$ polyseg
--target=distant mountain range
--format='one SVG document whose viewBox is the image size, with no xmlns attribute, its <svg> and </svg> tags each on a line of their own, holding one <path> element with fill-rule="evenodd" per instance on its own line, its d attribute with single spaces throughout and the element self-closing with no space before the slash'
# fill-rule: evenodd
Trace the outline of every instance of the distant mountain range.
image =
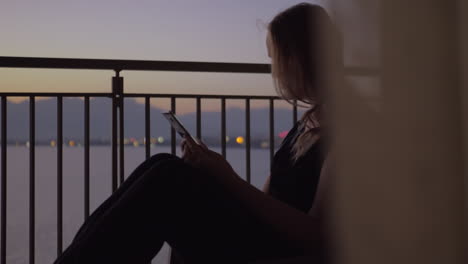
<svg viewBox="0 0 468 264">
<path fill-rule="evenodd" d="M 90 123 L 91 127 L 90 131 L 91 139 L 106 141 L 111 138 L 111 100 L 107 98 L 95 98 L 90 101 Z M 49 141 L 56 139 L 57 124 L 56 99 L 36 100 L 36 141 Z M 82 141 L 84 133 L 84 101 L 77 98 L 64 98 L 63 105 L 63 119 L 64 138 Z M 29 104 L 27 100 L 21 103 L 8 102 L 8 123 L 7 127 L 8 133 L 8 141 L 27 141 L 29 137 Z M 125 100 L 125 138 L 135 138 L 141 140 L 144 136 L 144 105 L 132 100 Z M 251 133 L 252 139 L 267 139 L 269 135 L 269 110 L 265 108 L 251 109 Z M 227 135 L 232 138 L 245 135 L 245 110 L 238 108 L 228 108 L 226 112 Z M 202 112 L 202 138 L 220 138 L 221 130 L 221 112 Z M 161 114 L 168 110 L 151 107 L 151 136 L 168 138 L 170 134 L 170 128 L 168 123 Z M 292 118 L 292 110 L 277 108 L 275 112 L 275 135 L 290 129 L 293 123 Z M 195 135 L 196 127 L 196 113 L 188 113 L 182 115 L 178 115 L 182 123 Z"/>
</svg>

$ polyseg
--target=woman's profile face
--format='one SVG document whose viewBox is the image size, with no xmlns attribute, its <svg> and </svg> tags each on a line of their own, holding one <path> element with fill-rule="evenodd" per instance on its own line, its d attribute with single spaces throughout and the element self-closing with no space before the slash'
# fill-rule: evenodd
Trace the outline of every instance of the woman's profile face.
<svg viewBox="0 0 468 264">
<path fill-rule="evenodd" d="M 272 51 L 273 47 L 271 46 L 273 46 L 271 37 L 271 33 L 268 31 L 267 35 L 266 40 L 267 53 L 269 58 L 272 58 Z"/>
<path fill-rule="evenodd" d="M 272 40 L 271 33 L 268 31 L 266 39 L 266 44 L 268 57 L 271 59 L 271 65 L 272 73 L 271 71 L 272 76 L 275 76 L 275 72 L 274 69 L 276 65 L 273 64 L 277 63 L 273 59 L 274 45 Z"/>
</svg>

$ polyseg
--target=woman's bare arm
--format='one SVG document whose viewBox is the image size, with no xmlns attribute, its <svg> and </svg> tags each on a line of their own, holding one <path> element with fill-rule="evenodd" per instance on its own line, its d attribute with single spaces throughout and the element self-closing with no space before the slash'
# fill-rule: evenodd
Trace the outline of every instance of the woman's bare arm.
<svg viewBox="0 0 468 264">
<path fill-rule="evenodd" d="M 232 175 L 236 177 L 225 177 L 223 181 L 223 187 L 237 199 L 257 217 L 263 222 L 269 225 L 279 234 L 293 245 L 307 252 L 312 252 L 317 248 L 317 244 L 321 241 L 317 223 L 313 217 L 302 212 L 284 203 L 273 198 L 252 186 L 235 175 Z"/>
<path fill-rule="evenodd" d="M 226 182 L 226 186 L 228 190 L 258 217 L 266 223 L 273 227 L 289 241 L 306 252 L 312 252 L 317 249 L 318 244 L 324 243 L 323 237 L 326 233 L 324 219 L 330 199 L 330 187 L 333 181 L 332 174 L 332 163 L 331 155 L 328 155 L 323 164 L 315 197 L 313 206 L 307 215 L 293 208 L 282 202 L 275 199 L 268 195 L 266 195 L 237 177 L 229 177 L 230 183 Z M 265 183 L 264 190 L 269 190 L 270 175 Z"/>
<path fill-rule="evenodd" d="M 243 180 L 232 168 L 228 162 L 220 154 L 210 150 L 204 145 L 199 145 L 189 140 L 183 142 L 184 160 L 196 167 L 204 169 L 208 175 L 220 184 L 220 188 L 229 193 L 232 197 L 240 202 L 254 215 L 262 222 L 271 227 L 281 237 L 297 248 L 301 249 L 305 252 L 314 252 L 322 241 L 320 229 L 320 220 L 271 197 Z"/>
</svg>

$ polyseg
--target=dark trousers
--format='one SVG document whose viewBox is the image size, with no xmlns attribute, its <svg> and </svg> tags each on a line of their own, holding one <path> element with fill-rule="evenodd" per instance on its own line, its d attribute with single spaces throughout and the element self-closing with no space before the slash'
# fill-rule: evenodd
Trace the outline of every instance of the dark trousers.
<svg viewBox="0 0 468 264">
<path fill-rule="evenodd" d="M 242 263 L 257 260 L 290 256 L 296 253 L 286 242 L 280 240 L 273 230 L 256 219 L 246 208 L 218 186 L 203 172 L 190 166 L 178 157 L 168 154 L 158 154 L 143 162 L 108 199 L 95 210 L 80 228 L 71 244 L 55 262 L 57 264 L 73 263 L 86 264 L 120 263 L 147 264 L 159 251 L 165 241 L 185 259 L 192 263 Z"/>
</svg>

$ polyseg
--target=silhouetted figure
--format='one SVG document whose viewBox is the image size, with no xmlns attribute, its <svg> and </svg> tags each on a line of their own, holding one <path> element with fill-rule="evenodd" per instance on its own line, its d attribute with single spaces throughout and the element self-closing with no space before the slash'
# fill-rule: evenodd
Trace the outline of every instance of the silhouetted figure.
<svg viewBox="0 0 468 264">
<path fill-rule="evenodd" d="M 329 263 L 328 247 L 324 216 L 325 205 L 321 202 L 326 191 L 325 186 L 319 179 L 325 174 L 324 164 L 328 146 L 327 127 L 326 94 L 330 87 L 341 82 L 342 55 L 339 35 L 325 10 L 319 6 L 308 4 L 299 4 L 280 13 L 269 23 L 267 41 L 268 53 L 272 60 L 272 74 L 278 94 L 284 99 L 308 108 L 304 115 L 293 127 L 276 153 L 271 168 L 271 174 L 263 192 L 253 187 L 241 179 L 223 157 L 190 139 L 182 141 L 183 158 L 168 154 L 155 155 L 138 166 L 117 191 L 110 196 L 85 222 L 64 254 L 56 260 L 55 264 L 76 263 L 118 263 L 147 264 L 159 251 L 165 241 L 177 251 L 187 263 L 243 263 L 253 261 L 308 256 L 317 263 Z"/>
</svg>

